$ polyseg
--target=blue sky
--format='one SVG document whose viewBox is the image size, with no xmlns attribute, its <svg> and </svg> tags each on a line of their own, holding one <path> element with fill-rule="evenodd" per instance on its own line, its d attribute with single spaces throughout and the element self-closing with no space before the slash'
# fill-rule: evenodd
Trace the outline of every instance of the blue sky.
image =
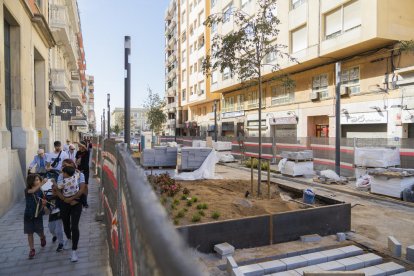
<svg viewBox="0 0 414 276">
<path fill-rule="evenodd" d="M 164 13 L 168 5 L 169 0 L 78 0 L 87 65 L 87 74 L 95 76 L 95 111 L 98 124 L 99 125 L 103 107 L 106 108 L 106 94 L 111 93 L 111 109 L 124 106 L 124 35 L 130 35 L 132 41 L 131 70 L 132 74 L 131 89 L 132 107 L 142 106 L 147 96 L 147 87 L 150 86 L 154 92 L 164 96 Z M 100 126 L 96 128 L 100 131 Z"/>
</svg>

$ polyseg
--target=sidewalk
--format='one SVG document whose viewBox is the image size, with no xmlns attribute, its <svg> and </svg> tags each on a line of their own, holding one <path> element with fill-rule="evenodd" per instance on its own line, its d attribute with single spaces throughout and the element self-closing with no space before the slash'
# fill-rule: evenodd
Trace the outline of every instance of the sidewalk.
<svg viewBox="0 0 414 276">
<path fill-rule="evenodd" d="M 91 178 L 89 185 L 89 194 L 88 198 L 89 208 L 83 210 L 79 224 L 80 228 L 80 236 L 78 252 L 79 261 L 76 263 L 71 263 L 69 259 L 70 249 L 59 253 L 55 251 L 57 247 L 57 243 L 52 243 L 52 237 L 47 228 L 47 222 L 48 216 L 44 216 L 44 223 L 47 246 L 41 249 L 39 237 L 35 234 L 35 243 L 36 255 L 33 260 L 28 260 L 29 246 L 28 248 L 27 236 L 23 232 L 23 214 L 25 206 L 24 199 L 17 204 L 0 219 L 0 275 L 28 275 L 32 276 L 39 275 L 75 275 L 79 276 L 84 275 L 112 275 L 109 260 L 108 250 L 104 225 L 94 220 L 98 203 L 98 187 L 94 179 Z"/>
</svg>

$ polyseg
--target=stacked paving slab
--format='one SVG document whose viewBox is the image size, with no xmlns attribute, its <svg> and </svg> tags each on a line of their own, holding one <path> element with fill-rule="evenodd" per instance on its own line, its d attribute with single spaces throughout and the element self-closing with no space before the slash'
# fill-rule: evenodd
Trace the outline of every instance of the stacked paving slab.
<svg viewBox="0 0 414 276">
<path fill-rule="evenodd" d="M 175 167 L 177 164 L 177 148 L 175 147 L 165 147 L 159 146 L 161 147 L 156 147 L 152 149 L 144 149 L 141 155 L 140 161 L 142 166 L 145 167 Z"/>
<path fill-rule="evenodd" d="M 183 147 L 181 150 L 181 170 L 194 170 L 200 168 L 204 161 L 213 149 L 209 148 L 204 148 L 198 147 L 200 148 L 190 147 Z"/>
<path fill-rule="evenodd" d="M 404 267 L 394 262 L 384 262 L 382 257 L 372 253 L 366 253 L 359 247 L 352 245 L 344 247 L 304 254 L 296 256 L 288 257 L 277 260 L 248 265 L 235 267 L 234 262 L 231 266 L 231 275 L 245 275 L 247 276 L 272 275 L 276 276 L 291 275 L 297 276 L 304 275 L 305 272 L 340 271 L 346 271 L 363 272 L 367 276 L 408 275 L 414 276 L 414 271 L 405 271 Z M 230 261 L 235 260 L 231 257 L 227 257 Z M 228 261 L 228 264 L 233 263 Z"/>
</svg>

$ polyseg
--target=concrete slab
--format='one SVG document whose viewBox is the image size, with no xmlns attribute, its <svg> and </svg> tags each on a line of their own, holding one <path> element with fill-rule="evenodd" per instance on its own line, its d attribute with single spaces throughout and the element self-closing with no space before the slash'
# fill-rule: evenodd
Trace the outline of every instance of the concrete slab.
<svg viewBox="0 0 414 276">
<path fill-rule="evenodd" d="M 271 274 L 271 276 L 302 276 L 299 273 L 293 270 L 288 271 L 282 272 Z"/>
<path fill-rule="evenodd" d="M 365 252 L 362 249 L 354 245 L 350 245 L 352 246 L 348 246 L 339 248 L 337 248 L 345 253 L 345 257 L 350 257 L 363 254 Z"/>
<path fill-rule="evenodd" d="M 227 256 L 226 259 L 226 271 L 230 274 L 231 274 L 231 270 L 232 271 L 239 266 L 237 264 L 236 262 L 232 256 Z"/>
<path fill-rule="evenodd" d="M 260 266 L 264 269 L 264 273 L 267 274 L 275 273 L 277 272 L 286 271 L 286 264 L 282 262 L 279 260 L 275 260 L 273 261 L 264 262 L 257 264 Z"/>
<path fill-rule="evenodd" d="M 318 242 L 322 240 L 320 239 L 322 239 L 320 235 L 316 234 L 312 234 L 310 235 L 306 235 L 300 236 L 301 241 L 304 242 Z"/>
<path fill-rule="evenodd" d="M 314 252 L 316 253 L 312 253 L 301 255 L 304 258 L 308 261 L 307 265 L 309 266 L 319 264 L 328 261 L 327 256 L 324 255 L 320 252 Z"/>
<path fill-rule="evenodd" d="M 389 236 L 388 239 L 388 248 L 391 252 L 391 255 L 395 257 L 401 257 L 402 248 L 401 244 L 395 237 L 391 236 Z"/>
<path fill-rule="evenodd" d="M 386 276 L 386 272 L 379 268 L 375 266 L 370 266 L 372 267 L 368 267 L 355 271 L 357 272 L 361 272 L 365 273 L 365 276 Z"/>
<path fill-rule="evenodd" d="M 364 267 L 367 267 L 376 265 L 381 263 L 383 259 L 383 258 L 377 255 L 372 253 L 356 256 L 354 257 L 357 258 L 363 261 L 364 261 Z"/>
<path fill-rule="evenodd" d="M 355 257 L 351 257 L 347 258 L 338 260 L 337 261 L 342 264 L 345 265 L 346 271 L 350 271 L 359 269 L 364 268 L 364 261 L 361 260 Z"/>
<path fill-rule="evenodd" d="M 411 262 L 414 262 L 414 245 L 410 245 L 412 246 L 408 246 L 406 249 L 406 259 Z"/>
<path fill-rule="evenodd" d="M 301 267 L 303 268 L 298 268 L 293 271 L 295 271 L 301 275 L 303 275 L 305 271 L 306 272 L 318 272 L 322 271 L 321 268 L 316 265 L 310 265 L 312 266 Z"/>
<path fill-rule="evenodd" d="M 221 256 L 232 255 L 234 253 L 235 247 L 230 244 L 226 242 L 227 243 L 216 244 L 214 247 L 214 251 L 218 253 Z"/>
<path fill-rule="evenodd" d="M 259 276 L 264 275 L 264 269 L 260 266 L 257 264 L 250 264 L 252 265 L 240 266 L 239 269 L 243 274 L 243 275 L 248 276 Z"/>
<path fill-rule="evenodd" d="M 344 258 L 346 257 L 346 253 L 343 251 L 339 249 L 333 249 L 329 250 L 321 251 L 321 254 L 325 255 L 327 257 L 327 261 L 332 261 Z"/>
<path fill-rule="evenodd" d="M 309 262 L 304 258 L 300 256 L 294 256 L 292 257 L 284 258 L 280 260 L 282 262 L 286 264 L 286 269 L 289 270 L 295 269 L 301 267 L 307 266 L 307 262 Z"/>
<path fill-rule="evenodd" d="M 405 271 L 405 268 L 402 266 L 396 263 L 392 262 L 387 262 L 389 263 L 385 263 L 377 265 L 376 267 L 384 271 L 385 271 L 387 276 L 390 275 L 397 274 L 395 273 L 400 273 Z"/>
<path fill-rule="evenodd" d="M 347 268 L 346 267 L 345 265 L 340 263 L 337 261 L 331 261 L 329 262 L 316 265 L 319 267 L 324 271 L 343 271 Z"/>
<path fill-rule="evenodd" d="M 394 276 L 414 276 L 414 271 L 405 271 L 407 272 L 397 273 L 399 274 L 394 274 Z"/>
<path fill-rule="evenodd" d="M 346 239 L 346 234 L 342 232 L 336 234 L 337 240 L 339 242 L 345 241 Z"/>
</svg>

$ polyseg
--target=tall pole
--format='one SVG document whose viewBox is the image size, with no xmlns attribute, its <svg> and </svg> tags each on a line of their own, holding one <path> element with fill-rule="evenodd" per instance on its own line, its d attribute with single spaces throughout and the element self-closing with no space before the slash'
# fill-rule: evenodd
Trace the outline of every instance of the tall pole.
<svg viewBox="0 0 414 276">
<path fill-rule="evenodd" d="M 105 109 L 103 109 L 103 134 L 102 132 L 103 139 L 105 139 L 106 127 L 105 126 L 106 122 L 105 117 Z"/>
<path fill-rule="evenodd" d="M 127 145 L 128 149 L 130 146 L 130 116 L 131 98 L 131 94 L 130 90 L 131 86 L 131 66 L 129 58 L 131 53 L 131 37 L 129 36 L 125 36 L 124 41 L 124 62 L 125 62 L 124 66 L 125 72 L 125 80 L 124 84 L 125 92 L 124 97 L 125 101 L 124 106 L 124 141 Z"/>
<path fill-rule="evenodd" d="M 336 62 L 335 67 L 335 94 L 336 98 L 335 113 L 335 171 L 337 175 L 340 175 L 340 145 L 341 133 L 340 116 L 341 118 L 340 112 L 341 108 L 340 103 L 341 98 L 340 91 L 341 82 L 340 78 L 341 74 L 341 62 Z"/>
<path fill-rule="evenodd" d="M 100 127 L 101 125 L 101 129 L 100 132 L 102 137 L 103 133 L 103 117 L 101 114 L 101 123 Z"/>
<path fill-rule="evenodd" d="M 259 138 L 258 147 L 259 147 L 258 152 L 258 196 L 262 195 L 261 194 L 261 172 L 262 144 L 262 134 L 261 130 L 262 119 L 261 121 L 262 115 L 261 111 L 262 107 L 262 86 L 260 65 L 259 68 L 259 97 L 258 118 L 259 122 L 258 127 L 259 127 L 258 132 L 258 140 Z"/>
<path fill-rule="evenodd" d="M 214 137 L 216 143 L 217 141 L 218 130 L 217 127 L 217 100 L 214 100 Z"/>
<path fill-rule="evenodd" d="M 110 95 L 111 94 L 107 93 L 107 107 L 108 109 L 107 113 L 107 117 L 108 123 L 107 122 L 108 130 L 108 139 L 110 139 L 110 131 L 111 133 L 110 128 Z"/>
</svg>

